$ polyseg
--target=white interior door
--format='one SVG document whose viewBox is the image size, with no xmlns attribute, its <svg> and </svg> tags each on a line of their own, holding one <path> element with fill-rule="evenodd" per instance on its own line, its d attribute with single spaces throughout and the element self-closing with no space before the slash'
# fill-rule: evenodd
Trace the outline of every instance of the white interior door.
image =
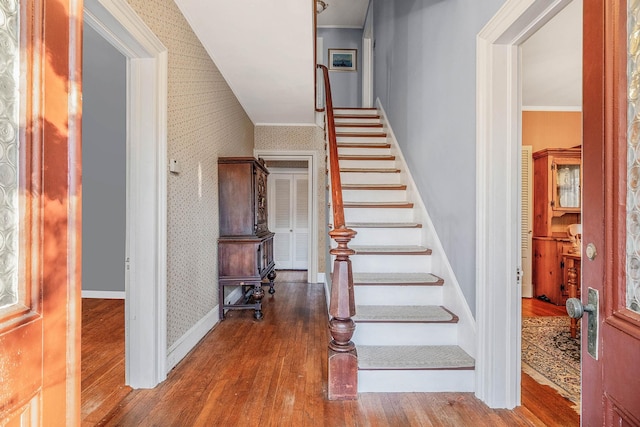
<svg viewBox="0 0 640 427">
<path fill-rule="evenodd" d="M 288 173 L 271 173 L 269 189 L 269 229 L 275 233 L 274 242 L 274 259 L 277 269 L 299 269 L 303 270 L 308 268 L 309 218 L 308 178 L 306 174 Z"/>
<path fill-rule="evenodd" d="M 532 188 L 532 146 L 522 146 L 522 161 L 521 168 L 522 176 L 521 180 L 522 186 L 522 192 L 521 199 L 522 203 L 521 222 L 521 246 L 522 268 L 523 272 L 522 277 L 522 296 L 529 298 L 533 297 L 532 275 L 532 209 L 533 205 Z"/>
</svg>

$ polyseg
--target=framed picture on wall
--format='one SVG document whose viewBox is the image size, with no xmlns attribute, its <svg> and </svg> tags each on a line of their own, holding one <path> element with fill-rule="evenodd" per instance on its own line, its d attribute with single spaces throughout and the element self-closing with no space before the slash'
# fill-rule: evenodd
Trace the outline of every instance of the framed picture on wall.
<svg viewBox="0 0 640 427">
<path fill-rule="evenodd" d="M 336 71 L 357 71 L 357 49 L 328 49 L 329 70 Z"/>
</svg>

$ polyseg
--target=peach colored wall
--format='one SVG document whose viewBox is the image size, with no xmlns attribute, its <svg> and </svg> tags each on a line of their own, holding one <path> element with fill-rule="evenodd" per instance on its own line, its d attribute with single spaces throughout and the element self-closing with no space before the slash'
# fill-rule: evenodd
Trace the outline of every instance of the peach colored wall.
<svg viewBox="0 0 640 427">
<path fill-rule="evenodd" d="M 571 148 L 582 144 L 582 112 L 533 111 L 523 111 L 522 116 L 522 145 L 532 145 L 534 152 L 547 148 Z"/>
</svg>

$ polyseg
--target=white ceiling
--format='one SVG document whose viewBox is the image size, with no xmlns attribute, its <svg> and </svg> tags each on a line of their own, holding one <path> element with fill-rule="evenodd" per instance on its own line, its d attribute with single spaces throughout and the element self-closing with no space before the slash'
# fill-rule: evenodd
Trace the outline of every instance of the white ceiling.
<svg viewBox="0 0 640 427">
<path fill-rule="evenodd" d="M 254 124 L 314 124 L 314 87 L 313 18 L 314 10 L 312 1 L 280 0 L 276 3 L 262 0 L 236 0 L 232 1 L 212 0 L 174 0 L 242 105 Z"/>
<path fill-rule="evenodd" d="M 317 22 L 318 27 L 329 28 L 363 28 L 367 10 L 369 4 L 369 0 L 323 0 L 328 4 L 328 8 L 318 15 Z"/>
<path fill-rule="evenodd" d="M 313 1 L 280 0 L 277 5 L 263 0 L 238 0 L 232 1 L 210 0 L 174 0 L 177 4 L 254 124 L 313 124 L 314 120 Z M 575 0 L 522 45 L 523 81 L 523 109 L 580 109 L 582 104 L 581 81 L 582 59 L 582 0 Z M 370 0 L 327 0 L 328 8 L 317 17 L 318 26 L 329 28 L 362 28 Z"/>
<path fill-rule="evenodd" d="M 582 0 L 573 0 L 569 5 L 539 30 L 522 45 L 522 101 L 523 109 L 572 110 L 581 110 L 582 106 Z"/>
</svg>

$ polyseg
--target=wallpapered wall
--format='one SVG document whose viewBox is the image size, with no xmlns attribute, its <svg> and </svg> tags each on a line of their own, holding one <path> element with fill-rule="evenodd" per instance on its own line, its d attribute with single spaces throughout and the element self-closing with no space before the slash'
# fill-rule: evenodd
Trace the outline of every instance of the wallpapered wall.
<svg viewBox="0 0 640 427">
<path fill-rule="evenodd" d="M 168 157 L 180 161 L 181 171 L 178 175 L 170 174 L 168 181 L 168 210 L 167 343 L 169 348 L 192 327 L 217 305 L 217 239 L 219 235 L 217 181 L 217 157 L 222 156 L 252 156 L 254 140 L 254 127 L 233 93 L 173 1 L 169 0 L 128 0 L 133 8 L 168 49 Z"/>
<path fill-rule="evenodd" d="M 318 203 L 318 270 L 321 274 L 325 269 L 325 243 L 328 230 L 325 212 L 326 208 L 326 175 L 324 131 L 320 127 L 314 126 L 255 126 L 255 150 L 274 150 L 293 151 L 297 150 L 316 151 L 318 160 L 317 171 L 319 182 L 317 183 Z"/>
</svg>

